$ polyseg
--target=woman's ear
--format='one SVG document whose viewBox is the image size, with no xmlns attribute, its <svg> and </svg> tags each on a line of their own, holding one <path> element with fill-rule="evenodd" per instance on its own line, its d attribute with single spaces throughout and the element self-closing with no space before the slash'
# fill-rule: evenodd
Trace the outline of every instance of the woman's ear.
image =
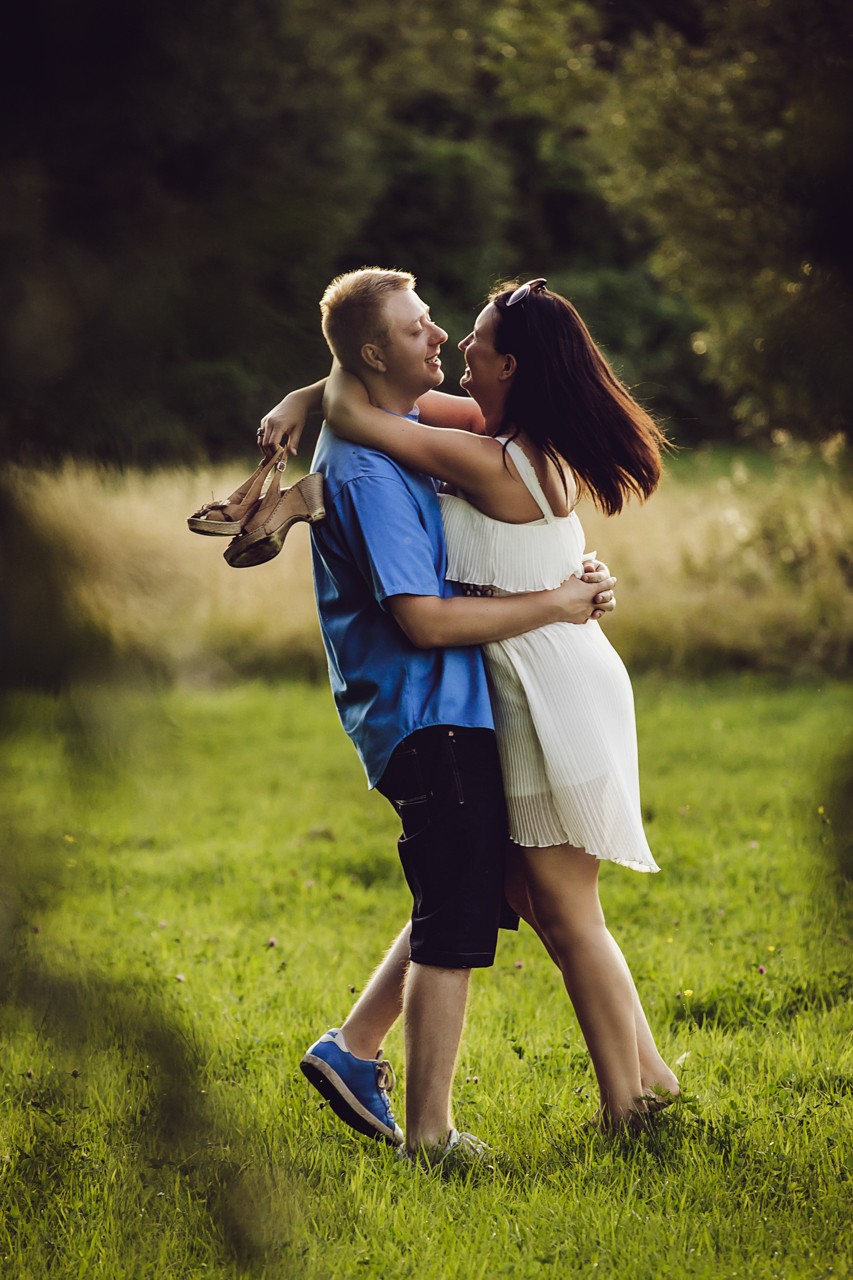
<svg viewBox="0 0 853 1280">
<path fill-rule="evenodd" d="M 371 370 L 384 373 L 388 370 L 382 355 L 382 350 L 374 344 L 369 343 L 362 346 L 360 354 L 363 360 Z"/>
<path fill-rule="evenodd" d="M 501 366 L 498 377 L 500 381 L 507 381 L 512 379 L 517 369 L 517 362 L 515 357 L 510 353 L 503 354 Z"/>
</svg>

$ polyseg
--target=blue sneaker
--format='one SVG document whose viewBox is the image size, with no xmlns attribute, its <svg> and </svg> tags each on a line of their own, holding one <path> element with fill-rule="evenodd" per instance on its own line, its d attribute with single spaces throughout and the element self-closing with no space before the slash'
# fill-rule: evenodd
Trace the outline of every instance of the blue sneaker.
<svg viewBox="0 0 853 1280">
<path fill-rule="evenodd" d="M 347 1048 L 343 1033 L 333 1028 L 311 1046 L 300 1062 L 301 1071 L 329 1103 L 336 1115 L 359 1133 L 398 1146 L 404 1143 L 404 1135 L 397 1125 L 388 1100 L 388 1092 L 395 1086 L 394 1074 L 389 1062 L 383 1059 L 381 1049 L 375 1060 L 356 1058 Z"/>
</svg>

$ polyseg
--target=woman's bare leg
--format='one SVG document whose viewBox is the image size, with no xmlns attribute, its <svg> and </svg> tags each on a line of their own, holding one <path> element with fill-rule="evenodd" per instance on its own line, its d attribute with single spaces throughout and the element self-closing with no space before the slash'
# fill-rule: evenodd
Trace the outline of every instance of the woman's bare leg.
<svg viewBox="0 0 853 1280">
<path fill-rule="evenodd" d="M 608 931 L 609 942 L 629 979 L 633 994 L 632 1004 L 643 1095 L 654 1100 L 664 1091 L 674 1097 L 679 1093 L 678 1080 L 659 1053 L 631 974 L 620 948 Z M 521 850 L 514 845 L 508 859 L 506 895 L 512 909 L 534 929 L 555 965 L 562 970 L 561 962 L 540 925 L 530 901 L 524 857 Z M 531 850 L 530 857 L 538 856 L 543 850 Z M 666 1104 L 658 1101 L 658 1107 Z"/>
<path fill-rule="evenodd" d="M 655 1110 L 669 1104 L 664 1095 L 668 1094 L 670 1102 L 679 1094 L 680 1088 L 677 1078 L 661 1056 L 650 1028 L 628 965 L 621 950 L 613 937 L 608 933 L 610 943 L 630 982 L 633 992 L 634 1018 L 643 1095 L 651 1100 Z"/>
<path fill-rule="evenodd" d="M 507 856 L 507 870 L 505 884 L 505 896 L 512 910 L 534 930 L 557 968 L 561 968 L 559 958 L 550 946 L 547 938 L 537 920 L 530 901 L 523 852 L 518 846 L 512 845 Z"/>
<path fill-rule="evenodd" d="M 541 849 L 525 849 L 522 854 L 530 906 L 550 953 L 556 958 L 590 1052 L 599 1085 L 603 1123 L 616 1127 L 645 1111 L 636 1018 L 635 987 L 623 958 L 609 935 L 598 897 L 598 861 L 582 849 L 564 845 Z"/>
</svg>

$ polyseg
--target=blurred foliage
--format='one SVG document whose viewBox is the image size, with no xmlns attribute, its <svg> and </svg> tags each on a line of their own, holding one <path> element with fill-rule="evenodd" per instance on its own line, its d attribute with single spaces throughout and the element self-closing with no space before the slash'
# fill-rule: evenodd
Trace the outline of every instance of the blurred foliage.
<svg viewBox="0 0 853 1280">
<path fill-rule="evenodd" d="M 575 300 L 624 375 L 686 440 L 731 434 L 736 420 L 754 432 L 778 424 L 821 436 L 844 428 L 850 370 L 839 340 L 849 299 L 850 137 L 848 38 L 840 2 L 825 0 L 804 10 L 792 0 L 749 0 L 742 6 L 700 8 L 693 3 L 506 0 L 492 7 L 461 0 L 309 4 L 306 0 L 162 3 L 36 0 L 8 17 L 0 98 L 15 126 L 0 143 L 3 335 L 0 450 L 27 461 L 60 452 L 141 463 L 234 454 L 282 388 L 320 376 L 328 361 L 318 326 L 317 299 L 333 273 L 370 261 L 414 269 L 444 326 L 460 337 L 490 283 L 502 275 L 543 272 Z"/>
<path fill-rule="evenodd" d="M 853 254 L 849 231 L 853 214 L 853 37 L 848 6 L 840 0 L 822 0 L 806 7 L 796 0 L 745 0 L 743 4 L 706 7 L 699 42 L 665 25 L 633 38 L 608 79 L 601 112 L 594 126 L 602 193 L 632 221 L 643 244 L 653 234 L 649 263 L 654 274 L 673 295 L 687 300 L 704 319 L 693 338 L 694 350 L 707 361 L 709 375 L 732 400 L 734 415 L 748 434 L 765 434 L 775 426 L 819 439 L 849 428 L 853 381 L 847 338 L 853 316 Z"/>
</svg>

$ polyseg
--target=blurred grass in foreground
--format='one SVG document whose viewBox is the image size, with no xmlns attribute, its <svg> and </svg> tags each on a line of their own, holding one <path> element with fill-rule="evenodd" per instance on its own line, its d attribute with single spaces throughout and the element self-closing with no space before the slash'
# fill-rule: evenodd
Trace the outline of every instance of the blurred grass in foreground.
<svg viewBox="0 0 853 1280">
<path fill-rule="evenodd" d="M 671 461 L 659 492 L 644 508 L 633 502 L 621 517 L 606 521 L 586 504 L 581 512 L 589 549 L 596 549 L 619 577 L 617 612 L 604 625 L 631 670 L 660 668 L 690 674 L 742 669 L 798 675 L 849 671 L 853 624 L 853 508 L 846 497 L 841 467 L 788 445 L 772 460 L 760 454 L 688 451 Z M 230 493 L 244 476 L 235 466 L 210 471 L 110 472 L 68 463 L 58 474 L 17 472 L 12 477 L 47 537 L 65 550 L 71 598 L 85 623 L 106 632 L 122 655 L 178 680 L 220 684 L 236 676 L 325 678 L 325 662 L 314 609 L 307 526 L 295 526 L 277 560 L 249 570 L 232 570 L 221 557 L 229 540 L 190 535 L 184 521 L 205 499 Z"/>
</svg>

